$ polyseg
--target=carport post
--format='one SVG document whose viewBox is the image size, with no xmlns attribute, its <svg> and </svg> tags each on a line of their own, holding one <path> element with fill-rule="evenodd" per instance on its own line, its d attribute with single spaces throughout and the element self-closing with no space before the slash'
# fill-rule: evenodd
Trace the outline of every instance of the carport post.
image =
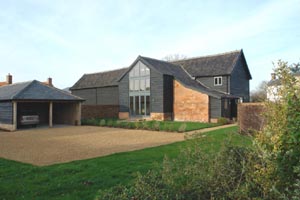
<svg viewBox="0 0 300 200">
<path fill-rule="evenodd" d="M 49 127 L 53 127 L 53 102 L 50 102 L 49 105 Z"/>
<path fill-rule="evenodd" d="M 17 130 L 17 102 L 13 101 L 13 124 L 12 131 L 13 131 Z"/>
<path fill-rule="evenodd" d="M 77 109 L 76 110 L 77 114 L 77 118 L 76 121 L 77 119 L 77 124 L 75 124 L 80 126 L 81 124 L 81 103 L 80 101 L 77 105 Z"/>
</svg>

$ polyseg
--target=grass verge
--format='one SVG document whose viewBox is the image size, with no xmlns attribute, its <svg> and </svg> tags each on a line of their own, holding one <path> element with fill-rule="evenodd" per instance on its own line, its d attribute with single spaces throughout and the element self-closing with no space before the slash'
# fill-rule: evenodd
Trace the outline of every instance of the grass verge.
<svg viewBox="0 0 300 200">
<path fill-rule="evenodd" d="M 109 156 L 54 165 L 51 166 L 39 167 L 8 160 L 0 159 L 0 195 L 1 199 L 88 199 L 94 199 L 99 189 L 107 189 L 118 184 L 128 185 L 135 178 L 136 172 L 146 173 L 148 170 L 161 167 L 164 156 L 175 158 L 180 152 L 180 150 L 191 146 L 195 144 L 195 140 L 201 140 L 198 143 L 204 151 L 213 154 L 218 151 L 223 142 L 230 136 L 232 144 L 240 146 L 249 146 L 251 143 L 251 138 L 237 134 L 237 127 L 230 128 L 222 129 L 206 133 L 199 139 L 194 139 L 162 146 L 129 152 L 114 154 Z"/>
</svg>

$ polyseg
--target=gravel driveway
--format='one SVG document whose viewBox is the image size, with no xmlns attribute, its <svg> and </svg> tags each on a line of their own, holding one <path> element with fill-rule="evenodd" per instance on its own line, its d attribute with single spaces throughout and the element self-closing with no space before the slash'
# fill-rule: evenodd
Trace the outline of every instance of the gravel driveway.
<svg viewBox="0 0 300 200">
<path fill-rule="evenodd" d="M 67 127 L 45 128 L 31 129 L 12 132 L 0 132 L 0 157 L 41 166 L 78 160 L 103 156 L 119 152 L 129 151 L 171 143 L 184 140 L 184 134 L 165 132 L 159 132 L 139 130 L 134 130 L 111 128 L 88 126 L 65 126 Z"/>
</svg>

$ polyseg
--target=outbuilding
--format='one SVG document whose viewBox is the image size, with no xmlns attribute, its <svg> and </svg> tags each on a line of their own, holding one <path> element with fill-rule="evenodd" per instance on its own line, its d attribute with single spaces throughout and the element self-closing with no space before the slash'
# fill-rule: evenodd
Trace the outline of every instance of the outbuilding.
<svg viewBox="0 0 300 200">
<path fill-rule="evenodd" d="M 21 124 L 20 122 L 21 116 L 30 113 L 36 113 L 39 117 L 39 121 L 38 125 L 41 126 L 46 125 L 50 127 L 57 124 L 77 125 L 81 125 L 81 104 L 84 100 L 81 98 L 64 91 L 35 80 L 32 81 L 5 85 L 0 87 L 0 128 L 11 131 L 17 130 Z"/>
</svg>

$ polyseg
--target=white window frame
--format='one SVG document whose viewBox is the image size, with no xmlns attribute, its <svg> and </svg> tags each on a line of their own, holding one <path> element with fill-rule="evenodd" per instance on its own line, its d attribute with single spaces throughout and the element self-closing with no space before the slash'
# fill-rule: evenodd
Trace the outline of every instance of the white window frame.
<svg viewBox="0 0 300 200">
<path fill-rule="evenodd" d="M 217 76 L 219 77 L 214 77 L 214 86 L 222 86 L 222 76 Z M 216 85 L 216 81 L 217 79 L 217 83 Z"/>
</svg>

